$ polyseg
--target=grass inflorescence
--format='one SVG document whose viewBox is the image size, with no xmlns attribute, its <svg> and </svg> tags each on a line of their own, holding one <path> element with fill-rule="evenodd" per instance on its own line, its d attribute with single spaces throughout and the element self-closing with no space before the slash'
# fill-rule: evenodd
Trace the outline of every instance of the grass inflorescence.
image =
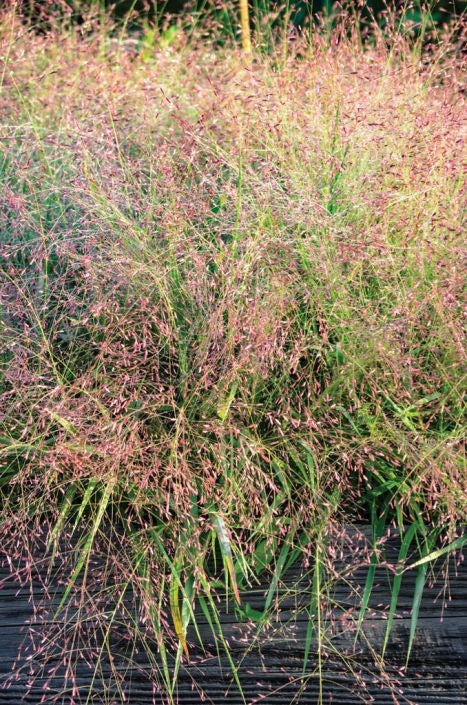
<svg viewBox="0 0 467 705">
<path fill-rule="evenodd" d="M 191 657 L 186 628 L 196 623 L 194 604 L 200 604 L 241 688 L 234 661 L 218 621 L 216 592 L 221 576 L 240 614 L 261 626 L 277 606 L 277 591 L 286 570 L 298 564 L 311 574 L 310 624 L 303 667 L 304 678 L 317 632 L 320 670 L 324 596 L 336 556 L 344 557 L 344 522 L 368 521 L 374 529 L 366 556 L 368 574 L 355 627 L 359 634 L 380 556 L 378 545 L 390 523 L 401 533 L 400 567 L 415 548 L 417 575 L 409 653 L 430 560 L 462 546 L 459 530 L 465 508 L 463 453 L 462 221 L 464 213 L 462 170 L 462 64 L 458 54 L 461 26 L 447 27 L 421 39 L 397 21 L 365 42 L 347 17 L 286 38 L 246 57 L 237 47 L 218 44 L 204 28 L 126 33 L 102 14 L 78 25 L 53 23 L 39 33 L 12 9 L 1 16 L 0 251 L 0 474 L 2 551 L 28 571 L 38 555 L 65 581 L 56 608 L 74 615 L 58 634 L 69 680 L 79 659 L 92 663 L 110 649 L 110 632 L 120 621 L 150 649 L 157 644 L 159 685 L 170 703 L 181 661 Z M 265 574 L 271 576 L 262 613 L 240 598 Z M 394 575 L 384 652 L 387 646 L 403 573 Z M 139 617 L 120 614 L 130 592 L 138 598 Z M 346 552 L 358 567 L 365 551 Z"/>
</svg>

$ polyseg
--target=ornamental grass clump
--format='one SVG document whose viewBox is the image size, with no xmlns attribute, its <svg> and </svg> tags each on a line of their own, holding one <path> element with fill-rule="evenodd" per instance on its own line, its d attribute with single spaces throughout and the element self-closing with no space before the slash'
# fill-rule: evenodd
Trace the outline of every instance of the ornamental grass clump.
<svg viewBox="0 0 467 705">
<path fill-rule="evenodd" d="M 110 649 L 114 628 L 158 653 L 163 665 L 150 671 L 158 690 L 171 703 L 180 662 L 191 658 L 187 626 L 196 626 L 195 605 L 200 603 L 217 631 L 217 589 L 223 580 L 244 619 L 251 618 L 241 598 L 265 574 L 270 584 L 263 617 L 273 613 L 284 570 L 296 563 L 313 576 L 314 612 L 326 618 L 321 586 L 336 572 L 334 556 L 355 568 L 375 563 L 373 546 L 350 551 L 345 523 L 372 522 L 376 543 L 391 524 L 418 559 L 461 546 L 459 526 L 466 514 L 462 448 L 463 432 L 462 224 L 465 205 L 461 166 L 464 104 L 461 90 L 462 64 L 456 49 L 460 26 L 442 31 L 421 49 L 408 30 L 384 34 L 375 27 L 371 42 L 362 46 L 346 19 L 329 31 L 294 37 L 287 54 L 254 55 L 251 65 L 236 48 L 177 32 L 177 43 L 152 47 L 107 29 L 106 38 L 91 25 L 57 25 L 40 34 L 8 8 L 1 18 L 2 69 L 0 155 L 0 433 L 1 551 L 21 580 L 32 578 L 37 563 L 63 587 L 54 607 L 63 620 L 36 651 L 60 653 L 73 700 L 79 701 L 75 669 L 87 661 L 92 669 Z M 229 656 L 237 688 L 242 685 L 227 642 L 219 631 L 218 644 Z M 126 684 L 116 669 L 113 682 L 122 699 Z M 421 590 L 430 558 L 419 566 Z M 368 580 L 362 606 L 372 589 Z"/>
</svg>

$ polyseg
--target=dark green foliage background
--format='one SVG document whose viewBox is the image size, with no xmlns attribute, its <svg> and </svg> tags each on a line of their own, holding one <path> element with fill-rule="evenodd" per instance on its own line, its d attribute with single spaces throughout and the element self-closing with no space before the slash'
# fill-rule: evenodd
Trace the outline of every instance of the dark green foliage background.
<svg viewBox="0 0 467 705">
<path fill-rule="evenodd" d="M 142 18 L 166 14 L 180 14 L 189 9 L 212 9 L 220 6 L 221 2 L 216 2 L 212 0 L 88 0 L 60 0 L 56 3 L 52 0 L 23 0 L 22 4 L 24 13 L 30 16 L 39 18 L 43 12 L 55 7 L 57 9 L 64 5 L 70 6 L 77 15 L 93 5 L 101 5 L 111 10 L 113 15 L 118 18 L 124 17 L 131 10 L 138 16 Z M 336 4 L 330 0 L 263 0 L 250 0 L 250 6 L 266 13 L 288 3 L 290 8 L 296 10 L 293 14 L 293 23 L 298 26 L 311 14 L 330 13 Z M 420 9 L 415 8 L 427 4 L 431 7 L 432 19 L 438 23 L 442 23 L 462 13 L 465 8 L 465 2 L 458 0 L 438 0 L 437 2 L 425 3 L 417 1 L 413 3 L 416 7 L 409 12 L 408 16 L 416 22 L 420 19 Z M 372 14 L 379 16 L 387 4 L 381 0 L 366 0 L 361 16 L 366 19 Z M 393 2 L 393 8 L 402 10 L 403 2 Z"/>
</svg>

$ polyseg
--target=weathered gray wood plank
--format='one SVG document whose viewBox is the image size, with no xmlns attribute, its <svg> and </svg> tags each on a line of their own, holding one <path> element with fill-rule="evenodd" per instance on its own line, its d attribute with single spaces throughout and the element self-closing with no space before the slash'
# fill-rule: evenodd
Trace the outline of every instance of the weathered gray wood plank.
<svg viewBox="0 0 467 705">
<path fill-rule="evenodd" d="M 334 705 L 354 705 L 373 702 L 377 705 L 392 705 L 396 702 L 423 705 L 467 705 L 467 564 L 461 562 L 449 574 L 449 600 L 442 594 L 443 576 L 439 575 L 425 591 L 409 666 L 403 673 L 410 628 L 410 614 L 415 576 L 411 571 L 404 576 L 395 620 L 384 664 L 384 675 L 379 671 L 377 652 L 381 649 L 386 628 L 385 609 L 390 599 L 390 573 L 378 570 L 370 605 L 363 626 L 363 636 L 355 642 L 355 631 L 338 617 L 345 612 L 335 607 L 322 646 L 322 702 Z M 279 586 L 281 606 L 280 621 L 268 624 L 255 641 L 256 624 L 238 621 L 233 606 L 222 603 L 222 629 L 236 663 L 245 701 L 248 705 L 263 702 L 273 705 L 285 705 L 296 702 L 308 705 L 318 703 L 320 691 L 316 640 L 312 641 L 305 677 L 302 670 L 308 620 L 303 608 L 309 600 L 309 577 L 292 568 L 288 573 L 286 583 Z M 231 674 L 231 667 L 224 653 L 218 661 L 215 650 L 215 639 L 203 613 L 198 612 L 198 625 L 207 654 L 203 654 L 193 630 L 189 630 L 190 662 L 183 661 L 174 695 L 175 701 L 183 705 L 203 703 L 238 705 L 245 703 Z M 0 574 L 3 587 L 0 591 L 0 686 L 7 681 L 15 658 L 33 615 L 30 591 L 15 584 L 2 567 Z M 154 689 L 154 673 L 143 651 L 128 658 L 128 649 L 114 633 L 113 672 L 124 679 L 127 702 L 131 705 L 163 704 L 161 692 Z M 7 690 L 0 687 L 0 705 L 18 705 L 22 702 L 37 705 L 41 702 L 71 703 L 71 692 L 60 671 L 48 683 L 48 692 L 43 689 L 46 679 L 42 673 L 29 685 L 28 664 L 24 663 L 24 669 Z M 90 693 L 92 671 L 82 662 L 78 663 L 76 684 L 81 698 L 77 702 L 122 704 L 122 697 L 110 683 L 110 664 L 104 656 Z M 367 572 L 362 569 L 350 577 L 350 585 L 338 583 L 333 587 L 332 596 L 336 603 L 357 608 Z M 63 625 L 63 617 L 54 620 L 53 613 L 64 587 L 52 585 L 54 595 L 49 607 L 42 615 L 44 628 Z M 266 587 L 266 583 L 245 593 L 242 598 L 255 609 L 260 609 L 264 603 Z M 34 602 L 40 601 L 42 588 L 39 581 L 33 585 Z M 392 538 L 387 553 L 397 555 L 397 544 Z M 359 675 L 357 680 L 351 672 L 350 665 Z M 66 617 L 73 623 L 71 610 Z"/>
</svg>

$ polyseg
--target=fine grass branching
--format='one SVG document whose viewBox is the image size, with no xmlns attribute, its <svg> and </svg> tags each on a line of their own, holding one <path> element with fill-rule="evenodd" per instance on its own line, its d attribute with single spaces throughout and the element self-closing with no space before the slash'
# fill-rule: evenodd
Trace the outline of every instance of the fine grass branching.
<svg viewBox="0 0 467 705">
<path fill-rule="evenodd" d="M 117 25 L 98 4 L 76 22 L 72 13 L 34 23 L 14 5 L 1 9 L 0 244 L 0 529 L 2 555 L 33 581 L 34 564 L 46 570 L 57 638 L 45 635 L 41 653 L 58 656 L 74 693 L 77 664 L 91 663 L 94 684 L 101 678 L 100 661 L 108 658 L 120 700 L 124 689 L 114 655 L 133 663 L 144 650 L 155 689 L 170 703 L 176 703 L 178 674 L 199 655 L 208 658 L 207 632 L 215 658 L 227 665 L 242 700 L 242 658 L 223 631 L 221 613 L 226 610 L 251 626 L 249 648 L 260 648 L 285 600 L 295 599 L 308 618 L 299 683 L 318 678 L 321 703 L 328 659 L 337 657 L 332 635 L 337 621 L 373 654 L 382 674 L 396 623 L 402 582 L 415 574 L 407 656 L 410 665 L 423 595 L 434 571 L 465 545 L 461 525 L 465 522 L 463 284 L 460 262 L 465 210 L 460 152 L 463 111 L 460 19 L 439 29 L 428 15 L 375 17 L 331 8 L 308 28 L 290 27 L 290 8 L 265 15 L 258 4 L 247 19 L 242 1 L 244 52 L 237 51 L 239 6 L 202 11 L 173 23 L 162 16 L 137 26 L 132 15 Z M 381 570 L 389 578 L 390 600 L 382 644 L 370 644 L 365 625 Z M 370 524 L 366 541 L 351 543 L 348 524 Z M 400 543 L 391 565 L 384 549 L 389 530 Z M 336 600 L 333 590 L 342 579 L 356 604 Z M 365 571 L 360 595 L 352 591 L 353 570 Z M 289 589 L 289 576 L 298 568 L 301 578 Z M 353 655 L 340 654 L 347 667 L 354 669 Z M 101 699 L 112 701 L 107 685 Z"/>
</svg>

